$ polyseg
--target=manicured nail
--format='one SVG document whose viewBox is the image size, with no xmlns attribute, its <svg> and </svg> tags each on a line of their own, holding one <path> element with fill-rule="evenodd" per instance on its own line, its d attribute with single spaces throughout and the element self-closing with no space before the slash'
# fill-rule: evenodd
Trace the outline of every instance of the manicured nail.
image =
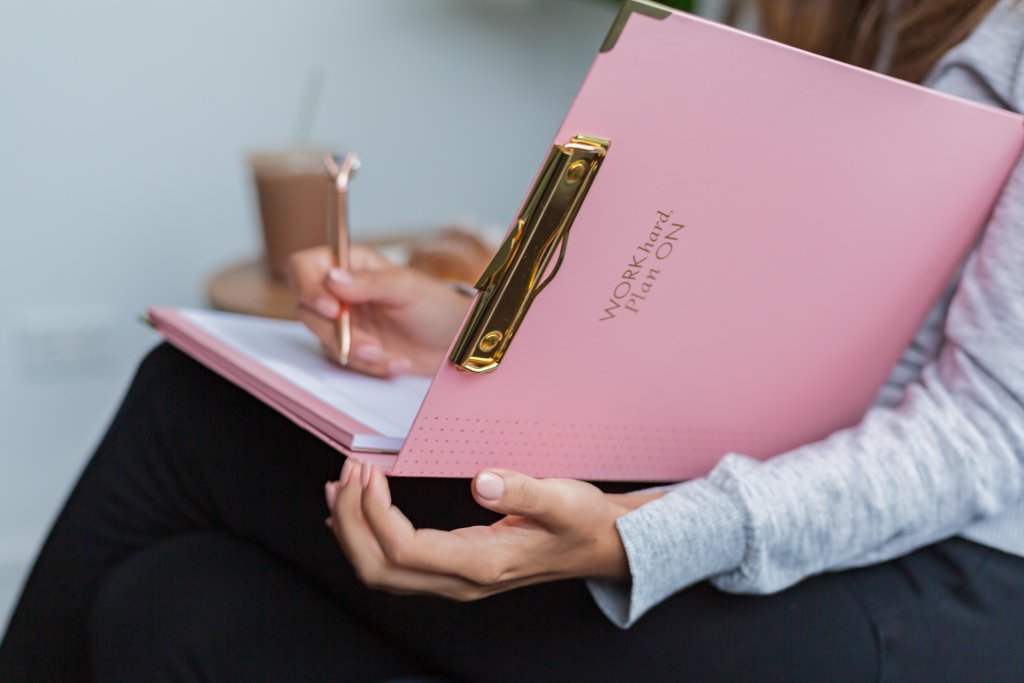
<svg viewBox="0 0 1024 683">
<path fill-rule="evenodd" d="M 324 296 L 316 298 L 313 304 L 314 310 L 320 315 L 326 318 L 332 319 L 336 319 L 340 313 L 340 304 L 336 299 Z"/>
<path fill-rule="evenodd" d="M 483 472 L 476 477 L 475 484 L 475 488 L 478 495 L 487 500 L 496 501 L 500 500 L 503 495 L 505 487 L 503 478 L 495 474 L 488 472 Z"/>
<path fill-rule="evenodd" d="M 373 468 L 372 464 L 368 463 L 363 463 L 361 473 L 361 485 L 363 489 L 366 489 L 370 480 L 372 473 Z"/>
<path fill-rule="evenodd" d="M 347 271 L 339 268 L 335 268 L 330 270 L 328 275 L 329 279 L 337 284 L 344 286 L 351 285 L 354 281 L 352 275 Z"/>
<path fill-rule="evenodd" d="M 325 497 L 327 506 L 329 509 L 333 509 L 337 498 L 339 483 L 337 482 L 325 482 Z"/>
<path fill-rule="evenodd" d="M 355 354 L 364 361 L 373 362 L 381 359 L 384 352 L 382 348 L 375 344 L 366 344 L 358 346 L 355 350 Z"/>
<path fill-rule="evenodd" d="M 390 360 L 388 366 L 390 374 L 402 374 L 408 372 L 412 366 L 411 361 L 405 358 L 399 358 Z"/>
<path fill-rule="evenodd" d="M 341 470 L 340 476 L 339 478 L 340 486 L 343 487 L 347 484 L 350 478 L 352 469 L 352 459 L 346 459 Z"/>
</svg>

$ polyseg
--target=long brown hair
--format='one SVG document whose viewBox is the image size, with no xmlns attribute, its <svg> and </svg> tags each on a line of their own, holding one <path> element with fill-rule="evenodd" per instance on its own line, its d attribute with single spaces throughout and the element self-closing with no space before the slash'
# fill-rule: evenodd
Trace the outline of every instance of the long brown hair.
<svg viewBox="0 0 1024 683">
<path fill-rule="evenodd" d="M 752 6 L 756 10 L 761 30 L 766 37 L 868 69 L 875 67 L 883 49 L 883 38 L 887 33 L 892 43 L 886 61 L 885 71 L 893 76 L 914 82 L 923 80 L 944 52 L 966 38 L 998 0 L 901 0 L 895 3 L 890 0 L 732 0 L 727 18 L 734 23 L 743 8 Z"/>
</svg>

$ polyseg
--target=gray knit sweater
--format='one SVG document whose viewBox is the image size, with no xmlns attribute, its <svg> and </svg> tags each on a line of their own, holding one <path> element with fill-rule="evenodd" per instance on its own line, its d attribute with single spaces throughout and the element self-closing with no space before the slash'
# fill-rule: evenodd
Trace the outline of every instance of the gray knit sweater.
<svg viewBox="0 0 1024 683">
<path fill-rule="evenodd" d="M 956 534 L 1024 557 L 1024 161 L 1012 173 L 980 242 L 945 295 L 940 299 L 860 425 L 762 463 L 738 454 L 727 455 L 707 477 L 674 486 L 666 495 L 620 518 L 617 525 L 630 562 L 630 582 L 589 581 L 591 592 L 604 613 L 619 626 L 627 627 L 667 596 L 706 578 L 721 590 L 738 593 L 768 593 L 781 590 L 812 574 L 877 563 Z M 936 89 L 999 107 L 1024 111 L 1024 2 L 1003 0 L 967 40 L 945 54 L 926 83 Z"/>
</svg>

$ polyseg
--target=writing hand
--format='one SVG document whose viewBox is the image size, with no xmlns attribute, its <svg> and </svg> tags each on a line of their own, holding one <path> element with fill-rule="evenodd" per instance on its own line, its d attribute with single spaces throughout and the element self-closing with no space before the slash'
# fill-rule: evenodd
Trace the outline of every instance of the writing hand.
<svg viewBox="0 0 1024 683">
<path fill-rule="evenodd" d="M 356 246 L 351 249 L 349 271 L 333 268 L 329 247 L 314 247 L 291 255 L 288 267 L 289 283 L 299 302 L 296 317 L 318 337 L 326 355 L 335 360 L 339 359 L 338 318 L 343 305 L 350 307 L 352 323 L 352 347 L 348 367 L 376 376 L 389 376 L 406 372 L 431 375 L 439 364 L 470 303 L 469 298 L 458 293 L 443 281 L 410 268 L 395 265 L 373 250 Z"/>
</svg>

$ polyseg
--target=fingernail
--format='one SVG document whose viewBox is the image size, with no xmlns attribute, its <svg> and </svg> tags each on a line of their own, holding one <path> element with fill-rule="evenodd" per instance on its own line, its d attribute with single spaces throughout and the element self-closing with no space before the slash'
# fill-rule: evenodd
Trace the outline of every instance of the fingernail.
<svg viewBox="0 0 1024 683">
<path fill-rule="evenodd" d="M 354 282 L 352 275 L 347 271 L 339 268 L 335 268 L 330 270 L 328 275 L 329 279 L 337 284 L 344 286 L 351 284 Z"/>
<path fill-rule="evenodd" d="M 477 494 L 484 499 L 494 501 L 500 500 L 503 495 L 505 487 L 503 478 L 495 474 L 488 472 L 483 472 L 476 477 L 475 486 Z"/>
<path fill-rule="evenodd" d="M 363 489 L 367 488 L 372 472 L 373 465 L 367 463 L 363 463 L 361 471 L 361 485 Z"/>
<path fill-rule="evenodd" d="M 388 365 L 390 373 L 395 374 L 400 374 L 410 371 L 412 365 L 410 360 L 403 358 L 391 360 Z"/>
<path fill-rule="evenodd" d="M 327 506 L 329 509 L 333 509 L 337 497 L 339 482 L 325 482 L 325 497 Z"/>
<path fill-rule="evenodd" d="M 352 460 L 346 459 L 341 470 L 339 478 L 340 486 L 343 487 L 347 484 L 351 475 L 352 467 Z"/>
<path fill-rule="evenodd" d="M 313 303 L 314 310 L 321 316 L 331 319 L 336 319 L 340 313 L 340 305 L 338 301 L 329 297 L 321 296 L 316 299 Z"/>
<path fill-rule="evenodd" d="M 383 355 L 383 350 L 381 347 L 374 344 L 368 344 L 366 345 L 361 345 L 354 350 L 356 354 L 360 359 L 371 362 L 379 360 Z"/>
<path fill-rule="evenodd" d="M 331 518 L 327 517 L 324 521 L 327 528 L 331 528 L 333 527 L 333 523 Z"/>
</svg>

